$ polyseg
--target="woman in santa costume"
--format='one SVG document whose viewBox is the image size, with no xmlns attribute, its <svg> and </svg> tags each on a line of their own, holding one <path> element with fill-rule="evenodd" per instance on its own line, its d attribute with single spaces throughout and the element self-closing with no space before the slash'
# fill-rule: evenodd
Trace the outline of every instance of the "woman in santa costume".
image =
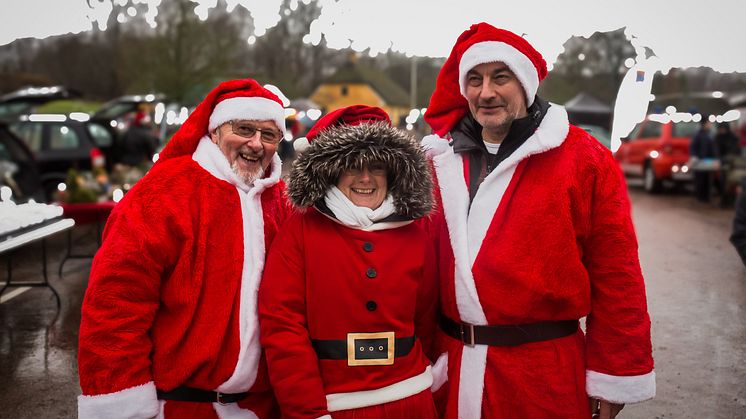
<svg viewBox="0 0 746 419">
<path fill-rule="evenodd" d="M 537 88 L 547 72 L 545 60 L 524 38 L 481 22 L 460 35 L 441 71 L 425 117 L 435 134 L 425 138 L 436 176 L 438 209 L 429 228 L 437 244 L 441 280 L 442 330 L 447 334 L 449 387 L 446 418 L 589 418 L 594 404 L 605 418 L 613 417 L 623 405 L 653 398 L 655 390 L 649 316 L 625 182 L 610 152 L 582 129 L 569 125 L 565 109 L 536 97 Z M 578 320 L 587 317 L 585 333 L 579 326 Z"/>
<path fill-rule="evenodd" d="M 423 229 L 413 221 L 428 215 L 433 204 L 430 177 L 424 154 L 413 139 L 391 126 L 388 116 L 379 108 L 352 106 L 329 114 L 320 120 L 309 134 L 310 144 L 298 157 L 289 175 L 288 192 L 291 201 L 301 211 L 291 216 L 279 234 L 270 252 L 259 296 L 261 340 L 266 352 L 270 378 L 284 418 L 432 418 L 436 416 L 431 390 L 433 378 L 429 355 L 433 358 L 432 339 L 436 332 L 437 288 L 433 250 Z"/>
<path fill-rule="evenodd" d="M 275 152 L 284 130 L 284 110 L 279 97 L 250 79 L 222 82 L 201 103 L 173 137 L 150 172 L 115 206 L 104 232 L 103 243 L 94 260 L 83 305 L 79 341 L 79 371 L 82 394 L 77 401 L 80 418 L 272 418 L 280 415 L 271 391 L 259 339 L 256 296 L 265 260 L 265 249 L 290 211 L 284 200 L 280 161 Z"/>
</svg>

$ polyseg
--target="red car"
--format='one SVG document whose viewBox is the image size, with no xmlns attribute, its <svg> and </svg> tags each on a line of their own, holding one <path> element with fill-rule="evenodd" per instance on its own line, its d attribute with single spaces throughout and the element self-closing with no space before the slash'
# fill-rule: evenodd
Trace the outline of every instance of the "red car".
<svg viewBox="0 0 746 419">
<path fill-rule="evenodd" d="M 622 144 L 615 154 L 615 158 L 619 163 L 626 176 L 643 177 L 644 190 L 651 193 L 659 192 L 662 188 L 665 181 L 680 182 L 691 182 L 692 174 L 687 164 L 690 158 L 689 153 L 690 141 L 699 128 L 699 122 L 664 122 L 658 118 L 648 117 L 635 127 L 627 138 L 622 139 Z"/>
</svg>

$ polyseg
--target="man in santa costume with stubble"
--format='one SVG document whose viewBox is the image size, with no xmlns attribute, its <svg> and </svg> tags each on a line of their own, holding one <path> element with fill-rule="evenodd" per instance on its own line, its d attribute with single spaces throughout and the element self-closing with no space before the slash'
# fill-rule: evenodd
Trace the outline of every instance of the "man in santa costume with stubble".
<svg viewBox="0 0 746 419">
<path fill-rule="evenodd" d="M 150 172 L 118 203 L 106 226 L 103 243 L 94 260 L 82 309 L 79 350 L 80 383 L 83 394 L 78 400 L 79 418 L 256 418 L 279 417 L 279 411 L 271 391 L 259 339 L 256 297 L 268 246 L 290 210 L 283 196 L 285 186 L 280 179 L 281 165 L 275 151 L 284 134 L 284 110 L 280 98 L 251 79 L 225 81 L 210 92 L 173 137 Z"/>
<path fill-rule="evenodd" d="M 425 117 L 435 133 L 424 139 L 437 179 L 436 196 L 439 208 L 428 226 L 438 248 L 442 311 L 441 329 L 449 353 L 447 418 L 586 418 L 594 414 L 613 419 L 625 403 L 639 402 L 655 396 L 655 381 L 644 283 L 638 260 L 637 247 L 625 182 L 610 152 L 583 130 L 569 124 L 565 109 L 536 97 L 536 91 L 547 72 L 545 60 L 524 38 L 481 22 L 460 35 L 441 71 Z M 578 324 L 582 317 L 587 317 L 585 334 Z"/>
</svg>

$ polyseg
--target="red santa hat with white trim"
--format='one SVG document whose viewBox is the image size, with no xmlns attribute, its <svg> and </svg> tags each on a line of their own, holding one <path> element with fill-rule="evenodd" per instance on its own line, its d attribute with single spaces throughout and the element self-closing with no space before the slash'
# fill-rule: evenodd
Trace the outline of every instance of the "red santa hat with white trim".
<svg viewBox="0 0 746 419">
<path fill-rule="evenodd" d="M 391 126 L 391 121 L 389 115 L 382 109 L 378 107 L 363 105 L 354 105 L 341 108 L 327 114 L 318 120 L 308 132 L 305 137 L 298 138 L 293 144 L 296 151 L 300 152 L 308 148 L 311 142 L 317 137 L 319 133 L 329 128 L 342 125 L 358 125 L 364 123 L 371 123 L 384 121 Z"/>
<path fill-rule="evenodd" d="M 514 73 L 524 89 L 528 107 L 533 103 L 539 84 L 546 77 L 547 71 L 546 62 L 538 51 L 523 38 L 509 31 L 482 22 L 474 25 L 460 35 L 439 74 L 434 91 L 424 118 L 436 134 L 443 137 L 458 123 L 468 110 L 468 103 L 465 97 L 465 82 L 468 71 L 480 64 L 495 62 L 503 62 Z"/>
<path fill-rule="evenodd" d="M 158 161 L 174 157 L 193 154 L 200 140 L 210 132 L 223 124 L 232 120 L 272 120 L 283 134 L 285 133 L 285 117 L 283 101 L 280 97 L 254 80 L 249 78 L 222 82 L 208 94 L 189 116 L 160 154 Z"/>
</svg>

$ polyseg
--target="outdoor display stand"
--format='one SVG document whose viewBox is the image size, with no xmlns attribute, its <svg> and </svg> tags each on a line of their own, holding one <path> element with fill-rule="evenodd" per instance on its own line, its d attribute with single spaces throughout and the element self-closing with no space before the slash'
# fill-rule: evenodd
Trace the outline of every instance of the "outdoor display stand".
<svg viewBox="0 0 746 419">
<path fill-rule="evenodd" d="M 0 292 L 0 297 L 8 287 L 46 287 L 52 290 L 56 299 L 58 309 L 60 308 L 61 302 L 59 294 L 48 281 L 47 266 L 46 238 L 70 229 L 75 225 L 75 221 L 71 219 L 57 217 L 36 225 L 8 232 L 0 235 L 0 255 L 5 255 L 7 258 L 7 275 L 5 283 Z M 41 251 L 43 281 L 31 282 L 13 282 L 12 277 L 12 267 L 10 255 L 11 251 L 41 240 L 42 253 Z"/>
</svg>

